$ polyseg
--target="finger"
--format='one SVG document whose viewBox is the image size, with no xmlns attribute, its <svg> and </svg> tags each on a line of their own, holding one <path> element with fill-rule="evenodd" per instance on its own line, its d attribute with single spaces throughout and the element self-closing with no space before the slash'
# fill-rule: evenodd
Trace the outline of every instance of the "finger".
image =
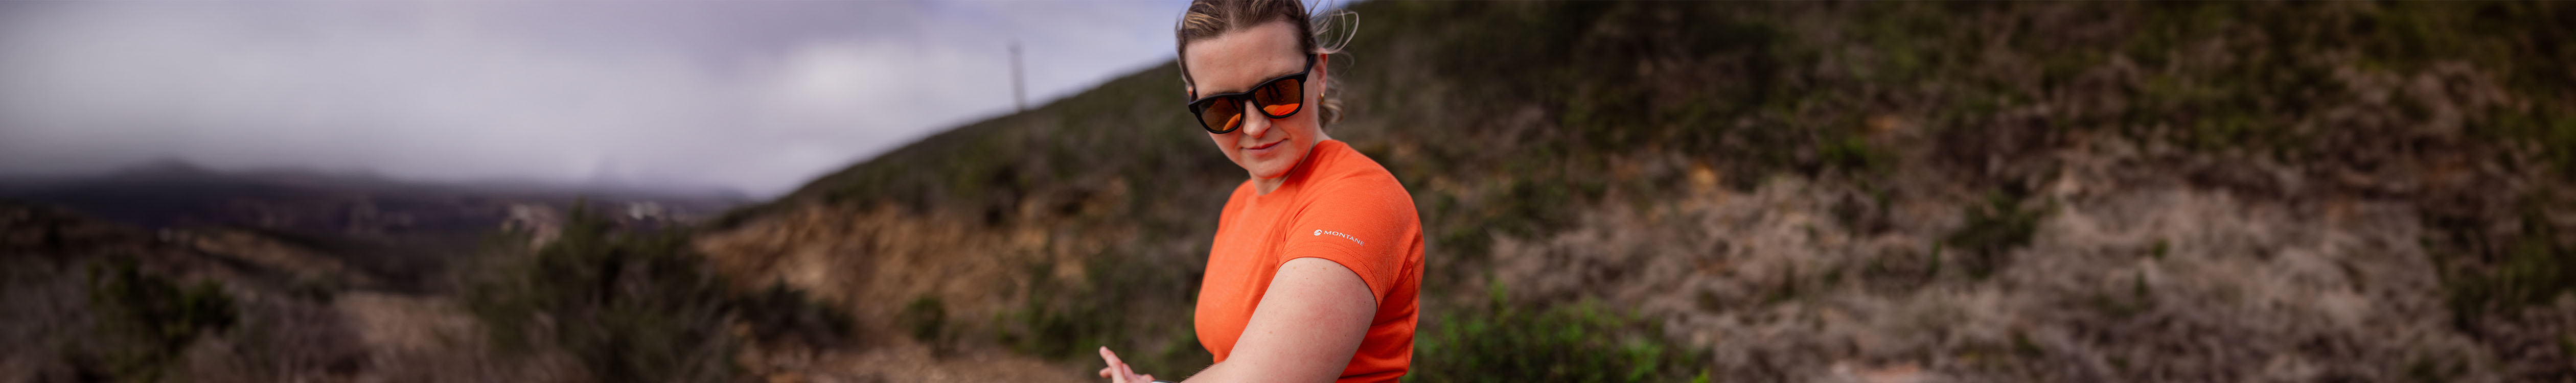
<svg viewBox="0 0 2576 383">
<path fill-rule="evenodd" d="M 1115 366 L 1124 364 L 1113 352 L 1104 346 L 1099 348 L 1100 355 L 1111 365 Z"/>
<path fill-rule="evenodd" d="M 1154 377 L 1149 374 L 1140 375 L 1138 379 L 1141 383 L 1147 382 L 1151 382 L 1155 380 Z"/>
<path fill-rule="evenodd" d="M 1102 378 L 1110 378 L 1113 371 L 1114 367 L 1105 367 L 1098 371 L 1097 375 Z"/>
<path fill-rule="evenodd" d="M 1104 370 L 1106 374 L 1112 375 L 1113 383 L 1127 383 L 1127 377 L 1132 375 L 1123 362 L 1110 350 L 1103 346 L 1098 351 L 1108 365 Z"/>
</svg>

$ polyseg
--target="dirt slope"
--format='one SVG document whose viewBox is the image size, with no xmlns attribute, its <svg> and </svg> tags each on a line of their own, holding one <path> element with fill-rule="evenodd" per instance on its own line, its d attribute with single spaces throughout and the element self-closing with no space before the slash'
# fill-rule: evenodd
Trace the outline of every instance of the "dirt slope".
<svg viewBox="0 0 2576 383">
<path fill-rule="evenodd" d="M 1354 6 L 1366 22 L 1334 69 L 1354 108 L 1333 133 L 1389 167 L 1416 197 L 1431 241 L 1425 325 L 1415 379 L 1576 380 L 1568 371 L 1644 371 L 1628 379 L 1831 380 L 1870 376 L 1974 381 L 2551 380 L 2576 374 L 2576 260 L 2576 187 L 2576 72 L 2568 72 L 2576 8 L 2552 3 L 1369 3 Z M 727 217 L 695 244 L 733 276 L 792 284 L 845 303 L 890 342 L 1033 355 L 1078 375 L 1095 345 L 1136 351 L 1149 371 L 1185 371 L 1205 365 L 1186 321 L 1216 209 L 1241 174 L 1205 146 L 1171 94 L 1178 72 L 1167 64 L 1033 110 L 961 127 L 819 179 L 789 196 Z M 1599 336 L 1556 343 L 1547 335 L 1578 331 L 1513 314 L 1549 311 L 1605 320 Z M 1476 360 L 1535 361 L 1563 368 L 1528 371 L 1467 368 Z"/>
</svg>

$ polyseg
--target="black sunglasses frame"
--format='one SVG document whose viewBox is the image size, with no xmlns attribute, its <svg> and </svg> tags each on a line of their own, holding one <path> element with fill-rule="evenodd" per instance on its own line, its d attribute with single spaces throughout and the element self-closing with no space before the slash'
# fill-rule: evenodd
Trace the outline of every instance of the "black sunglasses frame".
<svg viewBox="0 0 2576 383">
<path fill-rule="evenodd" d="M 1256 86 L 1243 92 L 1228 93 L 1211 95 L 1191 101 L 1186 106 L 1203 127 L 1212 134 L 1223 134 L 1238 130 L 1240 125 L 1222 129 L 1215 126 L 1210 126 L 1202 113 L 1216 101 L 1223 100 L 1239 105 L 1248 101 L 1256 104 L 1252 110 L 1262 110 L 1252 98 L 1251 94 L 1273 86 L 1283 80 L 1296 80 L 1299 86 L 1298 107 L 1280 115 L 1270 115 L 1265 109 L 1257 113 L 1274 119 L 1290 117 L 1302 111 L 1304 103 L 1305 88 L 1303 83 L 1311 72 L 1318 56 L 1310 53 L 1302 70 L 1296 73 L 1273 78 L 1261 82 Z M 1255 112 L 1246 111 L 1245 115 Z"/>
</svg>

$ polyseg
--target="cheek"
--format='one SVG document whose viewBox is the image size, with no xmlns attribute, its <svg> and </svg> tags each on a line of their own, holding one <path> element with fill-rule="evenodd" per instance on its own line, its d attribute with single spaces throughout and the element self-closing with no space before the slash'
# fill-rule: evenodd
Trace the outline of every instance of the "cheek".
<svg viewBox="0 0 2576 383">
<path fill-rule="evenodd" d="M 1213 145 L 1224 155 L 1231 160 L 1239 159 L 1237 148 L 1233 145 L 1236 141 L 1230 136 L 1235 133 L 1228 133 L 1226 134 L 1207 134 Z"/>
<path fill-rule="evenodd" d="M 1321 97 L 1319 93 L 1321 89 L 1311 89 L 1307 94 L 1299 111 L 1289 118 L 1274 121 L 1288 125 L 1284 127 L 1296 130 L 1300 140 L 1311 140 L 1311 134 L 1317 131 L 1322 120 L 1321 116 Z"/>
<path fill-rule="evenodd" d="M 1292 130 L 1294 139 L 1302 141 L 1315 141 L 1315 133 L 1320 130 L 1318 125 L 1321 121 L 1318 110 L 1315 104 L 1310 103 L 1305 106 L 1307 107 L 1290 118 L 1276 121 L 1282 125 L 1276 128 Z"/>
</svg>

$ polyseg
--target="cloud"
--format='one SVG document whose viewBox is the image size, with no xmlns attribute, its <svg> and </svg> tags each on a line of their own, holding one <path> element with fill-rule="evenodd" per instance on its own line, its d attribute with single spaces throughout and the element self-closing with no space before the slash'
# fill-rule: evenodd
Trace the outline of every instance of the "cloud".
<svg viewBox="0 0 2576 383">
<path fill-rule="evenodd" d="M 98 172 L 152 159 L 180 158 L 218 168 L 295 167 L 363 171 L 426 181 L 505 179 L 731 189 L 766 195 L 789 190 L 808 178 L 956 124 L 1008 112 L 1012 108 L 1006 46 L 1015 41 L 1024 46 L 1033 105 L 1170 58 L 1169 23 L 1180 4 L 1160 1 L 1081 3 L 1037 2 L 908 3 L 904 2 L 388 2 L 32 2 L 0 3 L 0 175 Z"/>
</svg>

